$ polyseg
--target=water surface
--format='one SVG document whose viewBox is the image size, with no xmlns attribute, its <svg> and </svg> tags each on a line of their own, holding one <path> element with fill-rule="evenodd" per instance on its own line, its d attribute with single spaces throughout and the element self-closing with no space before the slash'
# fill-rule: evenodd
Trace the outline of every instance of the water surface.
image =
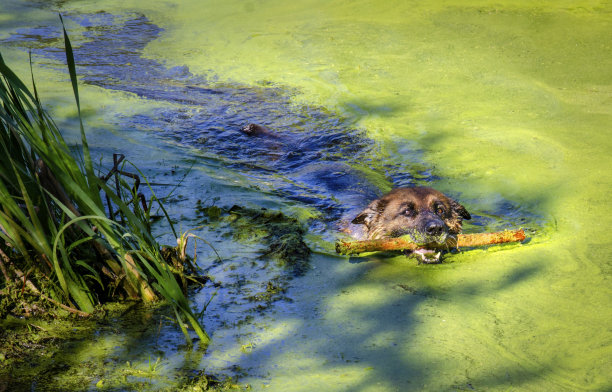
<svg viewBox="0 0 612 392">
<path fill-rule="evenodd" d="M 228 263 L 211 265 L 209 271 L 225 284 L 206 312 L 205 322 L 215 341 L 206 355 L 196 359 L 174 348 L 182 337 L 170 326 L 164 329 L 165 344 L 147 340 L 142 352 L 161 354 L 170 366 L 189 361 L 189 367 L 220 374 L 237 375 L 256 390 L 606 390 L 612 388 L 610 282 L 612 241 L 607 231 L 612 222 L 608 192 L 611 187 L 612 60 L 609 37 L 612 30 L 612 7 L 606 2 L 508 2 L 503 6 L 490 2 L 325 2 L 312 0 L 299 2 L 186 1 L 148 5 L 128 1 L 64 2 L 51 9 L 31 2 L 9 2 L 2 21 L 3 56 L 16 60 L 24 47 L 32 48 L 47 96 L 53 97 L 65 75 L 61 63 L 59 27 L 53 10 L 63 10 L 73 39 L 90 116 L 93 144 L 105 155 L 122 149 L 155 178 L 172 178 L 171 166 L 180 172 L 196 164 L 171 208 L 188 228 L 200 223 L 192 210 L 196 200 L 214 200 L 223 207 L 237 204 L 272 208 L 300 218 L 310 230 L 311 269 L 302 277 L 288 277 L 281 269 L 265 268 L 253 262 L 259 247 L 233 244 L 212 228 L 201 230 Z M 307 174 L 313 162 L 347 165 L 362 174 L 379 192 L 398 185 L 429 184 L 459 199 L 476 218 L 466 229 L 473 232 L 525 225 L 533 236 L 528 244 L 467 251 L 448 257 L 442 265 L 419 266 L 403 257 L 342 258 L 332 255 L 333 219 L 342 214 L 343 202 L 331 199 L 330 189 Z M 279 275 L 286 277 L 290 290 L 263 311 L 244 300 L 244 292 L 255 293 Z M 261 122 L 291 141 L 275 149 L 242 136 L 236 130 L 247 122 Z M 193 294 L 194 306 L 202 306 L 212 294 L 212 288 Z M 73 114 L 57 109 L 62 122 L 70 125 Z M 210 251 L 200 249 L 200 263 L 215 259 Z M 61 98 L 50 106 L 61 108 Z"/>
</svg>

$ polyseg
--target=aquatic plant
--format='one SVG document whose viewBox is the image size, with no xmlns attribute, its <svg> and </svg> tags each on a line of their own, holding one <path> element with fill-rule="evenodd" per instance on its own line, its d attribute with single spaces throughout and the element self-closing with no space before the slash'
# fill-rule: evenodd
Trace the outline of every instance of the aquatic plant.
<svg viewBox="0 0 612 392">
<path fill-rule="evenodd" d="M 191 325 L 204 346 L 209 342 L 209 338 L 190 308 L 182 287 L 175 277 L 183 272 L 165 260 L 161 248 L 150 231 L 150 210 L 140 206 L 136 192 L 124 178 L 118 177 L 115 192 L 106 183 L 108 177 L 101 179 L 95 174 L 82 120 L 74 57 L 69 38 L 64 27 L 65 51 L 69 73 L 75 97 L 80 128 L 81 146 L 69 147 L 53 120 L 44 109 L 38 94 L 32 71 L 32 91 L 28 88 L 0 57 L 0 166 L 0 270 L 4 285 L 0 289 L 6 291 L 18 284 L 21 290 L 26 290 L 70 312 L 84 316 L 89 315 L 99 303 L 120 298 L 133 298 L 148 302 L 163 298 L 170 303 L 187 341 L 191 340 L 185 324 Z M 157 203 L 174 229 L 161 203 L 152 191 L 151 203 Z M 105 206 L 111 211 L 106 216 L 102 193 L 107 201 Z"/>
</svg>

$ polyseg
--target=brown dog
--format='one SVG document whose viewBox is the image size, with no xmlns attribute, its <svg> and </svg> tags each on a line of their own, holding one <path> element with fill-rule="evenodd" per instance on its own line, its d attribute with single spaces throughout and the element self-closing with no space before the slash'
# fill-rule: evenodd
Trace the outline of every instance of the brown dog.
<svg viewBox="0 0 612 392">
<path fill-rule="evenodd" d="M 416 187 L 412 188 L 397 188 L 382 197 L 371 202 L 365 210 L 352 220 L 352 224 L 361 224 L 366 226 L 365 236 L 369 239 L 373 239 L 409 235 L 414 242 L 425 246 L 412 252 L 421 262 L 429 263 L 439 261 L 440 252 L 436 253 L 430 250 L 441 246 L 452 247 L 456 245 L 456 235 L 461 232 L 463 219 L 470 219 L 471 217 L 467 210 L 461 205 L 440 192 L 428 187 Z"/>
</svg>

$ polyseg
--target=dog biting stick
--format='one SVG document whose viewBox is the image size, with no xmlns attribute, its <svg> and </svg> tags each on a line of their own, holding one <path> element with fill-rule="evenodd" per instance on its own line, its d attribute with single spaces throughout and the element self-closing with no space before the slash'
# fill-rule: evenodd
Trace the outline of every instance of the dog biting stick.
<svg viewBox="0 0 612 392">
<path fill-rule="evenodd" d="M 423 246 L 412 242 L 409 236 L 402 236 L 404 237 L 389 238 L 359 241 L 347 241 L 339 240 L 336 244 L 336 252 L 344 255 L 357 254 L 365 252 L 401 250 L 415 250 Z M 525 240 L 526 237 L 524 232 L 521 228 L 520 230 L 497 232 L 491 233 L 457 234 L 457 247 L 473 247 L 512 242 L 519 242 Z"/>
</svg>

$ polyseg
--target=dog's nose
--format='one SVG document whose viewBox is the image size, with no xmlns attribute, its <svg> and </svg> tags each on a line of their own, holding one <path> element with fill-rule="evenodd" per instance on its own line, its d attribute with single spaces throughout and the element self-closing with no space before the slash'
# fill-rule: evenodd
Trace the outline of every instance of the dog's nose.
<svg viewBox="0 0 612 392">
<path fill-rule="evenodd" d="M 430 222 L 426 227 L 426 233 L 431 236 L 436 236 L 441 235 L 444 229 L 442 224 L 440 223 L 434 222 Z"/>
</svg>

